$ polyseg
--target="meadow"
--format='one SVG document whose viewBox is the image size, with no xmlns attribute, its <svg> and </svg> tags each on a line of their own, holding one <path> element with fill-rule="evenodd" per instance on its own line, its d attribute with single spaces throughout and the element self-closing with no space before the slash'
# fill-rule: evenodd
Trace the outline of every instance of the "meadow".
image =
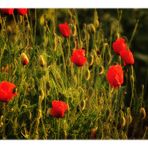
<svg viewBox="0 0 148 148">
<path fill-rule="evenodd" d="M 80 17 L 79 9 L 36 9 L 20 10 L 16 9 L 9 11 L 0 9 L 0 14 L 0 139 L 148 139 L 148 133 L 146 109 L 146 104 L 144 98 L 144 91 L 145 85 L 138 86 L 139 89 L 137 93 L 137 79 L 134 68 L 136 60 L 134 57 L 134 49 L 131 49 L 138 25 L 138 20 L 130 31 L 131 37 L 128 38 L 122 28 L 122 16 L 124 11 L 120 10 L 116 10 L 116 15 L 109 25 L 101 20 L 97 10 L 91 10 L 91 13 L 86 15 L 85 18 Z M 119 71 L 115 69 L 108 71 L 113 65 L 120 69 Z M 122 46 L 127 49 L 120 53 L 118 50 Z M 122 39 L 120 44 L 114 45 L 118 39 Z M 126 55 L 126 51 L 131 52 Z"/>
</svg>

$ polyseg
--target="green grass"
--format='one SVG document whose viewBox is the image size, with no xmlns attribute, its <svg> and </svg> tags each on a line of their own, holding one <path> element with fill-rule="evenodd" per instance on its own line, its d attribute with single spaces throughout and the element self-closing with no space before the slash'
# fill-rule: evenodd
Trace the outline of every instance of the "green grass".
<svg viewBox="0 0 148 148">
<path fill-rule="evenodd" d="M 12 101 L 7 104 L 0 102 L 0 138 L 3 139 L 89 139 L 93 138 L 100 139 L 120 139 L 147 138 L 147 128 L 143 127 L 144 121 L 139 111 L 141 107 L 145 107 L 143 100 L 143 93 L 137 94 L 135 85 L 136 79 L 134 71 L 134 66 L 128 66 L 124 68 L 125 76 L 125 81 L 123 86 L 117 90 L 110 87 L 106 79 L 106 73 L 109 67 L 115 63 L 121 63 L 121 59 L 112 51 L 112 42 L 119 36 L 126 35 L 126 31 L 123 34 L 120 22 L 122 18 L 122 11 L 117 10 L 117 18 L 112 20 L 111 25 L 107 25 L 106 22 L 100 22 L 98 14 L 96 10 L 92 10 L 93 13 L 91 22 L 84 22 L 79 20 L 78 14 L 79 10 L 61 9 L 57 9 L 41 10 L 37 9 L 31 10 L 27 16 L 22 16 L 14 15 L 12 18 L 7 16 L 0 16 L 0 70 L 0 81 L 6 80 L 14 83 L 17 87 L 18 95 Z M 65 115 L 65 117 L 60 119 L 54 118 L 48 115 L 47 111 L 51 106 L 51 102 L 56 99 L 66 101 L 69 105 L 69 110 Z M 81 69 L 70 62 L 70 57 L 74 48 L 82 48 L 86 48 L 86 56 L 88 61 Z M 58 32 L 58 23 L 64 23 L 66 20 L 73 30 L 73 35 L 69 38 L 65 38 Z M 29 64 L 25 66 L 22 65 L 20 56 L 22 52 L 25 52 L 29 58 Z M 44 58 L 46 64 L 43 68 L 38 60 L 41 54 Z M 132 36 L 129 40 L 130 46 L 138 24 L 135 24 L 135 28 L 131 32 Z M 106 26 L 110 33 L 106 37 L 105 30 Z M 94 131 L 92 134 L 92 128 Z"/>
</svg>

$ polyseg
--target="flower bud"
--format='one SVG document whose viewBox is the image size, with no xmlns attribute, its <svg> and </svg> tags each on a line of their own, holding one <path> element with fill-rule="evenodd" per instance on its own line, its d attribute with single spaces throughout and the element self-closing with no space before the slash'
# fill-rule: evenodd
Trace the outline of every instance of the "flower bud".
<svg viewBox="0 0 148 148">
<path fill-rule="evenodd" d="M 146 118 L 146 112 L 144 107 L 141 107 L 139 113 L 140 111 L 140 114 L 142 118 L 142 120 Z"/>
<path fill-rule="evenodd" d="M 42 55 L 40 55 L 39 58 L 39 62 L 41 67 L 45 67 L 46 65 L 46 63 Z"/>
<path fill-rule="evenodd" d="M 41 26 L 43 26 L 45 23 L 44 15 L 42 15 L 39 20 Z"/>
<path fill-rule="evenodd" d="M 51 108 L 48 108 L 47 111 L 47 116 L 51 115 Z"/>
<path fill-rule="evenodd" d="M 133 119 L 131 115 L 127 115 L 126 117 L 126 121 L 127 125 L 130 125 L 131 124 Z"/>
<path fill-rule="evenodd" d="M 23 65 L 27 65 L 29 62 L 29 60 L 26 54 L 24 53 L 22 53 L 21 56 L 21 61 Z"/>
<path fill-rule="evenodd" d="M 1 127 L 4 125 L 2 121 L 0 124 L 0 128 Z"/>
<path fill-rule="evenodd" d="M 92 139 L 96 139 L 96 135 L 97 127 L 93 128 L 91 130 L 90 138 Z"/>
</svg>

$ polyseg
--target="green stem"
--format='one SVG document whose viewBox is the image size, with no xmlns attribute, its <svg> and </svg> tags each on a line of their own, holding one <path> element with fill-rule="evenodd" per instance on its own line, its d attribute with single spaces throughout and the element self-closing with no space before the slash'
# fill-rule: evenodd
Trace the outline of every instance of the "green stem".
<svg viewBox="0 0 148 148">
<path fill-rule="evenodd" d="M 60 119 L 57 119 L 57 131 L 58 129 L 57 135 L 57 139 L 60 139 Z"/>
<path fill-rule="evenodd" d="M 134 86 L 135 88 L 134 81 L 135 83 L 134 72 L 133 67 L 132 65 L 130 71 L 130 75 L 131 89 L 131 95 L 132 93 L 131 98 L 130 107 L 131 107 L 133 102 L 134 96 Z"/>
<path fill-rule="evenodd" d="M 3 137 L 2 135 L 3 139 L 6 139 L 6 130 L 5 132 L 6 125 L 6 121 L 5 123 L 6 119 L 5 121 L 6 117 L 6 104 L 4 102 L 3 107 Z"/>
</svg>

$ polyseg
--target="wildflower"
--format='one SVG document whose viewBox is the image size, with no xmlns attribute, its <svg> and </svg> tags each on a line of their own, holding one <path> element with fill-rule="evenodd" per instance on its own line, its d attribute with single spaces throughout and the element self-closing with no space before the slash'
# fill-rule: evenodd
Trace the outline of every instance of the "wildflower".
<svg viewBox="0 0 148 148">
<path fill-rule="evenodd" d="M 78 66 L 82 66 L 86 63 L 87 59 L 85 56 L 85 50 L 83 49 L 77 49 L 75 50 L 74 50 L 71 57 L 71 61 Z"/>
<path fill-rule="evenodd" d="M 16 86 L 12 83 L 6 81 L 2 81 L 0 84 L 0 101 L 7 102 L 9 102 L 13 97 L 17 95 L 15 91 Z"/>
<path fill-rule="evenodd" d="M 29 60 L 26 54 L 24 53 L 22 53 L 21 56 L 21 61 L 23 65 L 27 65 L 29 62 Z"/>
<path fill-rule="evenodd" d="M 120 53 L 120 55 L 123 61 L 124 61 L 124 65 L 133 64 L 134 64 L 134 58 L 132 52 L 129 50 L 122 50 Z"/>
<path fill-rule="evenodd" d="M 23 8 L 19 8 L 18 10 L 17 8 L 17 12 L 21 15 L 26 15 L 28 13 L 28 9 Z"/>
<path fill-rule="evenodd" d="M 112 87 L 118 87 L 122 85 L 124 80 L 124 74 L 121 66 L 117 64 L 118 65 L 110 66 L 106 76 L 108 81 Z"/>
<path fill-rule="evenodd" d="M 119 53 L 123 50 L 126 50 L 127 48 L 127 46 L 125 42 L 125 39 L 121 38 L 118 38 L 114 43 L 113 41 L 113 46 L 112 44 L 114 52 L 118 54 L 121 54 Z"/>
<path fill-rule="evenodd" d="M 59 24 L 59 30 L 61 34 L 65 37 L 69 37 L 71 32 L 69 25 L 66 23 L 62 24 Z"/>
<path fill-rule="evenodd" d="M 64 117 L 65 112 L 68 110 L 68 106 L 65 102 L 61 101 L 54 100 L 53 102 L 52 100 L 52 107 L 50 111 L 50 115 L 54 117 L 60 118 Z"/>
<path fill-rule="evenodd" d="M 14 8 L 4 8 L 0 10 L 2 11 L 1 12 L 4 14 L 12 15 L 14 12 Z"/>
</svg>

